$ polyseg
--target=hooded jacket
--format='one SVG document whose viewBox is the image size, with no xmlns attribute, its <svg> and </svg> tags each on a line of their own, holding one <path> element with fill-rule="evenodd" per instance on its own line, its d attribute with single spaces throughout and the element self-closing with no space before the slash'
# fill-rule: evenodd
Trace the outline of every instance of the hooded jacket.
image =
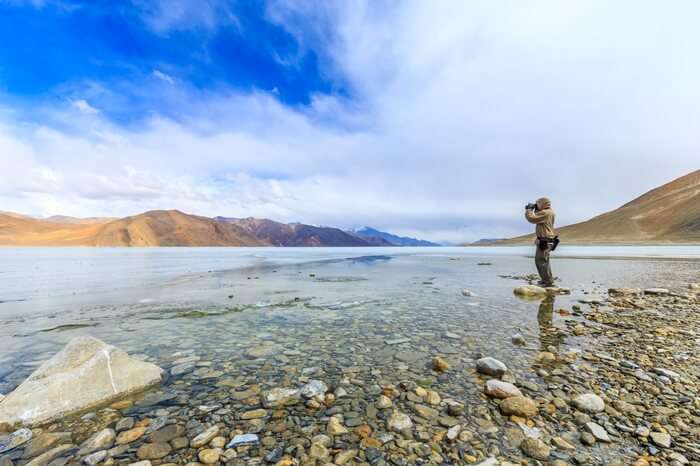
<svg viewBox="0 0 700 466">
<path fill-rule="evenodd" d="M 528 222 L 536 224 L 536 228 L 535 230 L 537 237 L 554 237 L 555 235 L 554 229 L 555 213 L 551 207 L 551 201 L 547 198 L 541 198 L 536 201 L 537 206 L 537 210 L 526 210 L 525 215 Z"/>
</svg>

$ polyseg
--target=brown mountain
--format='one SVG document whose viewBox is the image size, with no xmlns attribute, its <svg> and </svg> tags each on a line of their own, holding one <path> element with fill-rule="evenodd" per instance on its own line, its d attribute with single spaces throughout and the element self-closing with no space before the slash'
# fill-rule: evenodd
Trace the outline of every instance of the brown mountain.
<svg viewBox="0 0 700 466">
<path fill-rule="evenodd" d="M 253 237 L 240 227 L 208 218 L 185 214 L 177 210 L 165 211 L 159 210 L 107 222 L 88 224 L 71 222 L 65 223 L 44 219 L 38 219 L 0 214 L 0 245 L 13 246 L 264 246 L 269 244 Z"/>
<path fill-rule="evenodd" d="M 563 243 L 700 243 L 700 169 L 649 191 L 617 209 L 583 222 L 556 229 Z M 534 235 L 527 235 L 503 241 L 497 244 L 517 244 L 532 241 Z"/>
<path fill-rule="evenodd" d="M 57 216 L 41 219 L 0 211 L 0 246 L 370 246 L 391 244 L 362 238 L 336 228 L 296 224 L 286 224 L 264 219 L 233 219 L 221 217 L 211 218 L 192 215 L 175 210 L 158 210 L 119 219 L 99 218 L 79 219 L 71 217 Z"/>
<path fill-rule="evenodd" d="M 216 217 L 217 220 L 239 226 L 251 235 L 274 246 L 373 246 L 377 245 L 386 246 L 392 245 L 384 241 L 379 244 L 375 241 L 371 241 L 333 227 L 319 227 L 297 223 L 286 224 L 266 219 L 251 218 L 239 219 Z"/>
</svg>

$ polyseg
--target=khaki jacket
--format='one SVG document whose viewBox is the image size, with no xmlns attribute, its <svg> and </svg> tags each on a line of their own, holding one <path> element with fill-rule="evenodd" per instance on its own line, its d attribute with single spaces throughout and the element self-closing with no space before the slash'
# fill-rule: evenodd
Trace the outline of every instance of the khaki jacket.
<svg viewBox="0 0 700 466">
<path fill-rule="evenodd" d="M 536 228 L 535 230 L 537 237 L 554 237 L 555 235 L 554 229 L 555 213 L 551 208 L 546 208 L 538 211 L 530 210 L 526 210 L 525 215 L 528 222 L 536 224 Z"/>
</svg>

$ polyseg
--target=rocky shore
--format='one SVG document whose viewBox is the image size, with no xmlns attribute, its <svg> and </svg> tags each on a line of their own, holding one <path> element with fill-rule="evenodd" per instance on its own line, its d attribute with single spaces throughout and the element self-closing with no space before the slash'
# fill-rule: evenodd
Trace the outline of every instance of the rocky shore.
<svg viewBox="0 0 700 466">
<path fill-rule="evenodd" d="M 427 328 L 402 328 L 401 317 L 394 317 L 380 347 L 364 352 L 361 345 L 347 345 L 349 336 L 334 327 L 322 341 L 303 341 L 304 330 L 324 325 L 322 318 L 300 329 L 290 328 L 287 340 L 258 335 L 260 343 L 246 347 L 242 359 L 234 361 L 191 350 L 170 353 L 156 362 L 168 373 L 161 386 L 80 415 L 0 434 L 0 466 L 220 464 L 235 465 L 410 465 L 477 464 L 483 466 L 526 464 L 567 465 L 700 465 L 700 285 L 679 289 L 610 289 L 605 298 L 584 300 L 555 310 L 553 297 L 539 293 L 540 336 L 512 333 L 510 344 L 519 356 L 507 365 L 452 326 L 438 335 Z M 379 320 L 364 324 L 376 335 L 385 330 Z M 557 314 L 559 325 L 552 324 L 552 315 Z M 417 345 L 415 333 L 424 337 Z"/>
</svg>

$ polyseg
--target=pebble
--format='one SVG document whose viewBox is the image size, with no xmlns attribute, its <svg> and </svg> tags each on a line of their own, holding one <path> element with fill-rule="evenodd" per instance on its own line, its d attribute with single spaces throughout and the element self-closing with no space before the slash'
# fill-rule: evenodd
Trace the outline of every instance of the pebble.
<svg viewBox="0 0 700 466">
<path fill-rule="evenodd" d="M 198 448 L 207 444 L 215 437 L 219 434 L 219 426 L 212 426 L 192 439 L 189 445 L 193 448 Z"/>
<path fill-rule="evenodd" d="M 136 454 L 139 459 L 143 460 L 160 459 L 166 456 L 171 452 L 172 448 L 169 443 L 143 443 L 138 449 Z"/>
<path fill-rule="evenodd" d="M 243 434 L 241 435 L 235 435 L 231 440 L 226 446 L 226 448 L 234 448 L 247 445 L 255 445 L 259 443 L 259 437 L 255 434 Z"/>
<path fill-rule="evenodd" d="M 577 396 L 573 401 L 573 405 L 578 409 L 589 414 L 593 414 L 601 412 L 605 410 L 605 404 L 602 398 L 592 393 L 587 393 Z"/>
<path fill-rule="evenodd" d="M 392 413 L 387 423 L 387 427 L 391 430 L 397 432 L 401 432 L 413 428 L 413 423 L 408 415 L 395 410 Z"/>
<path fill-rule="evenodd" d="M 512 415 L 527 418 L 531 417 L 537 414 L 538 412 L 537 404 L 530 398 L 523 396 L 512 396 L 501 401 L 499 407 L 502 413 L 506 415 Z"/>
<path fill-rule="evenodd" d="M 82 444 L 78 455 L 83 456 L 96 451 L 109 449 L 114 443 L 116 438 L 115 430 L 107 428 L 95 433 Z"/>
<path fill-rule="evenodd" d="M 494 358 L 490 357 L 485 357 L 476 361 L 476 367 L 477 371 L 481 373 L 498 377 L 503 376 L 507 372 L 507 368 L 505 364 L 498 360 Z"/>
<path fill-rule="evenodd" d="M 438 372 L 446 372 L 450 367 L 448 363 L 442 358 L 438 356 L 437 356 L 433 358 L 433 368 Z"/>
<path fill-rule="evenodd" d="M 528 456 L 535 459 L 540 460 L 545 460 L 549 458 L 551 450 L 551 448 L 540 439 L 530 437 L 526 437 L 520 445 L 521 450 Z"/>
<path fill-rule="evenodd" d="M 497 398 L 503 399 L 515 396 L 522 396 L 522 392 L 513 384 L 496 379 L 491 379 L 486 382 L 484 387 L 484 391 L 487 395 L 492 397 Z"/>
<path fill-rule="evenodd" d="M 32 437 L 32 431 L 26 428 L 22 428 L 13 432 L 9 435 L 1 439 L 0 440 L 0 454 L 14 449 L 24 444 L 29 441 Z"/>
<path fill-rule="evenodd" d="M 611 440 L 607 432 L 603 427 L 598 424 L 594 422 L 587 422 L 584 426 L 587 432 L 591 434 L 597 441 L 610 442 Z"/>
<path fill-rule="evenodd" d="M 204 449 L 199 451 L 198 457 L 201 462 L 205 464 L 213 464 L 218 463 L 222 453 L 224 452 L 219 448 L 212 448 L 210 449 Z"/>
<path fill-rule="evenodd" d="M 659 447 L 664 448 L 670 448 L 672 439 L 670 435 L 666 433 L 660 432 L 650 432 L 649 436 L 654 444 Z"/>
<path fill-rule="evenodd" d="M 328 390 L 328 386 L 322 381 L 318 380 L 312 380 L 303 387 L 300 392 L 303 397 L 307 398 L 313 398 L 317 396 L 325 394 Z"/>
</svg>

